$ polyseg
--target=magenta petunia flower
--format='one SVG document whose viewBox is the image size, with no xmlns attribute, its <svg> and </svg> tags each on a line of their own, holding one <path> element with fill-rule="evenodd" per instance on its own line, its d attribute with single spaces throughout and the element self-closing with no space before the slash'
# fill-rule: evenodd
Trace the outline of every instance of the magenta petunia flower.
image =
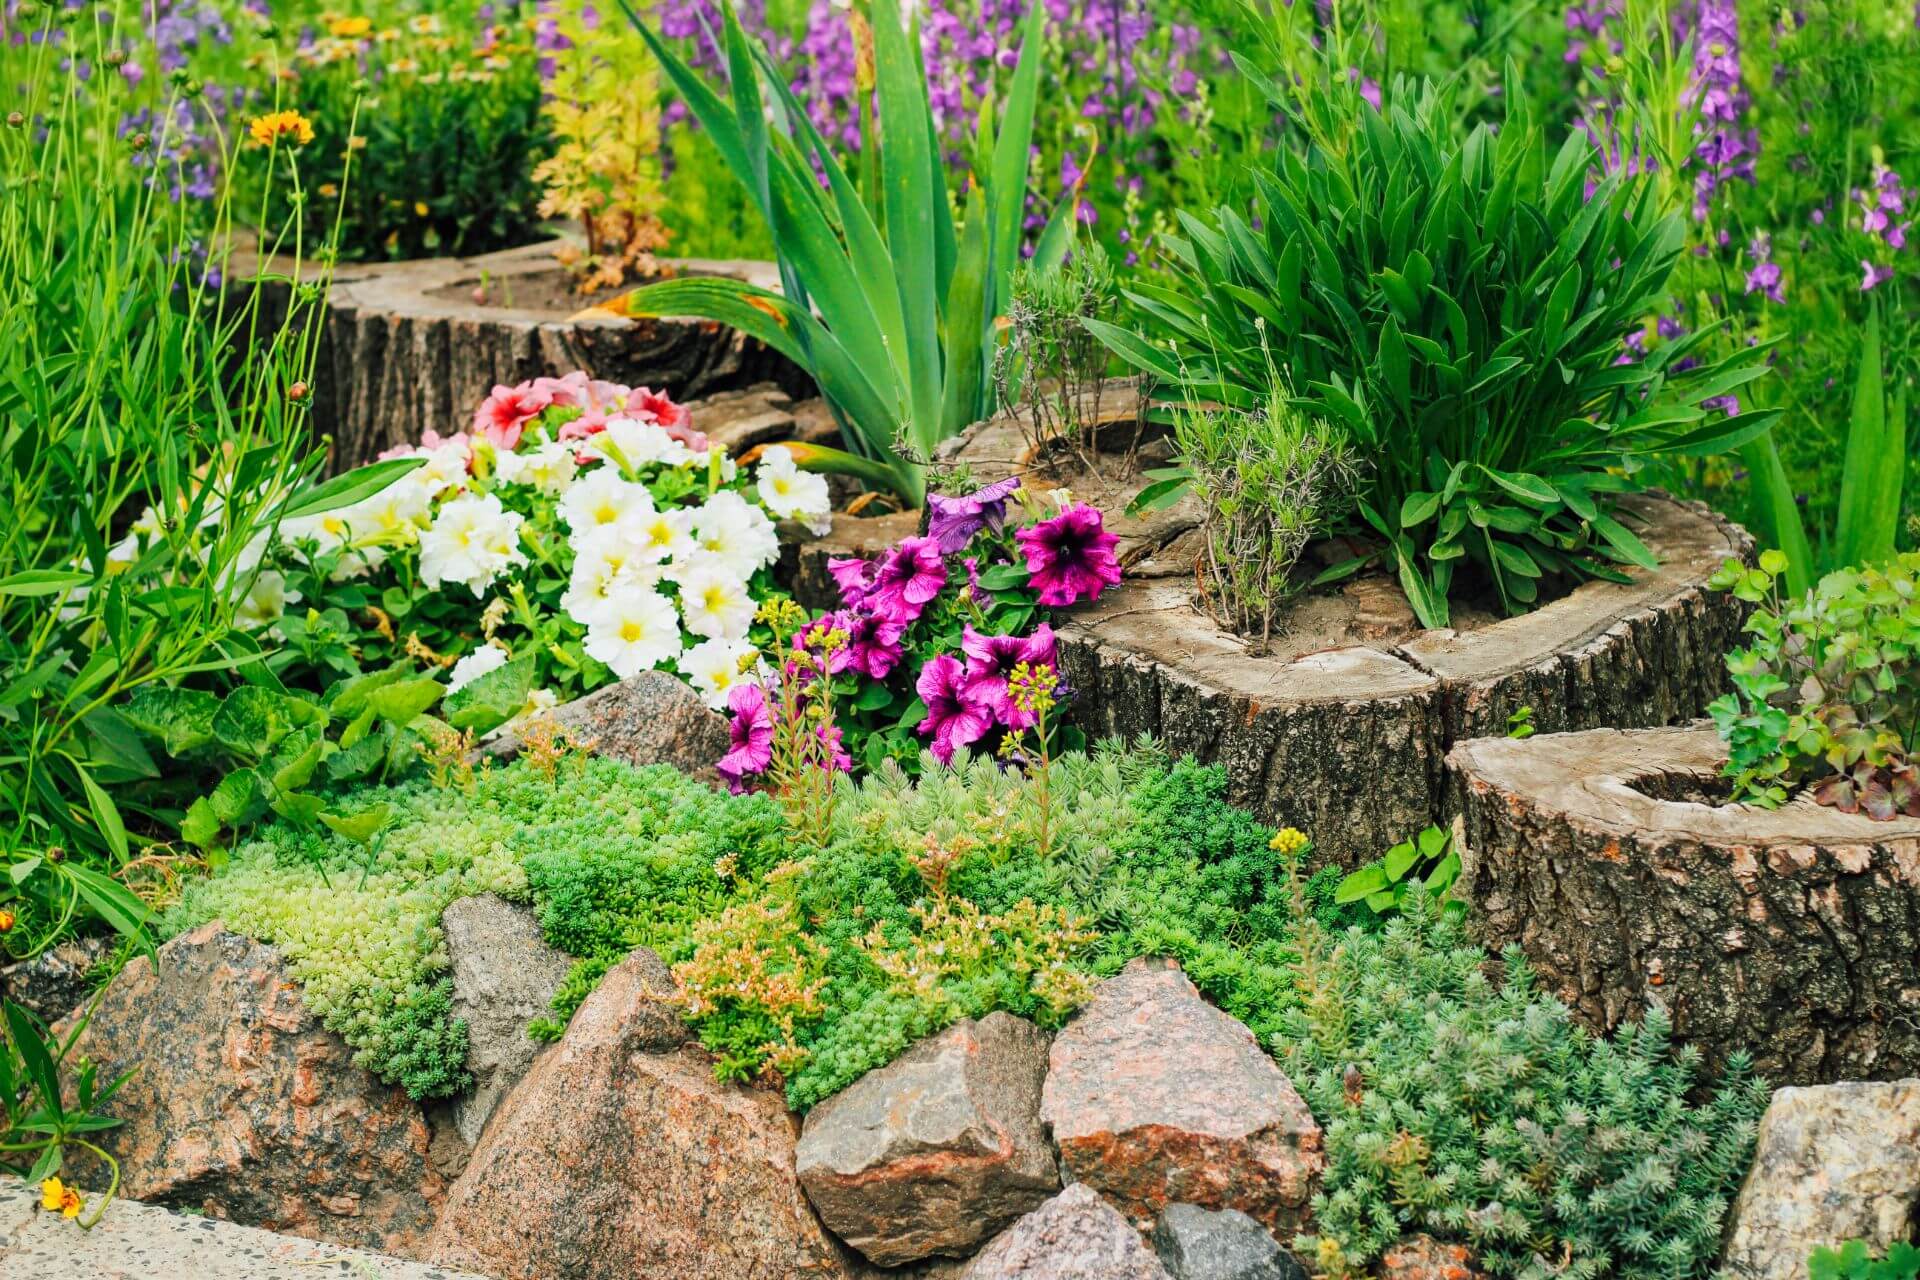
<svg viewBox="0 0 1920 1280">
<path fill-rule="evenodd" d="M 998 532 L 1004 523 L 1007 499 L 1021 484 L 1017 476 L 1007 478 L 965 496 L 953 497 L 931 493 L 927 495 L 929 515 L 928 536 L 936 542 L 942 555 L 950 555 L 962 550 L 983 528 Z"/>
<path fill-rule="evenodd" d="M 938 655 L 923 666 L 915 687 L 927 710 L 917 730 L 921 736 L 933 738 L 929 749 L 940 763 L 950 763 L 956 749 L 977 742 L 993 727 L 994 719 L 991 709 L 968 694 L 965 689 L 965 670 L 957 659 L 950 655 Z"/>
<path fill-rule="evenodd" d="M 1118 584 L 1123 573 L 1114 552 L 1119 536 L 1104 530 L 1101 512 L 1083 504 L 1066 508 L 1055 517 L 1016 532 L 1016 539 L 1026 558 L 1030 586 L 1038 592 L 1040 603 L 1052 607 L 1070 606 L 1082 598 L 1097 599 L 1104 587 Z"/>
<path fill-rule="evenodd" d="M 834 673 L 850 669 L 876 680 L 885 680 L 903 658 L 902 639 L 906 625 L 882 617 L 866 609 L 851 609 L 831 615 L 831 625 L 847 631 L 848 643 L 830 660 L 830 671 Z"/>
<path fill-rule="evenodd" d="M 969 696 L 990 708 L 998 722 L 1013 730 L 1020 731 L 1033 727 L 1036 717 L 1019 709 L 1012 700 L 1007 682 L 1016 666 L 1023 662 L 1058 669 L 1055 633 L 1049 625 L 1043 623 L 1028 637 L 981 634 L 969 624 L 963 627 L 962 649 L 968 659 L 962 687 Z"/>
<path fill-rule="evenodd" d="M 947 570 L 937 545 L 928 537 L 905 538 L 878 563 L 871 591 L 862 603 L 876 614 L 904 626 L 916 621 L 927 604 L 935 598 L 947 581 Z"/>
<path fill-rule="evenodd" d="M 840 592 L 844 604 L 849 608 L 856 608 L 863 604 L 873 588 L 878 567 L 870 560 L 850 557 L 835 557 L 828 561 L 828 572 L 833 578 Z"/>
<path fill-rule="evenodd" d="M 730 729 L 731 747 L 715 764 L 716 771 L 728 782 L 730 790 L 737 794 L 745 790 L 744 778 L 764 772 L 772 762 L 773 720 L 764 689 L 759 684 L 737 684 L 729 694 L 728 705 L 733 717 Z"/>
<path fill-rule="evenodd" d="M 484 437 L 500 449 L 513 450 L 517 445 L 526 424 L 553 404 L 552 394 L 529 381 L 513 387 L 497 384 L 476 411 L 472 428 L 474 435 Z"/>
</svg>

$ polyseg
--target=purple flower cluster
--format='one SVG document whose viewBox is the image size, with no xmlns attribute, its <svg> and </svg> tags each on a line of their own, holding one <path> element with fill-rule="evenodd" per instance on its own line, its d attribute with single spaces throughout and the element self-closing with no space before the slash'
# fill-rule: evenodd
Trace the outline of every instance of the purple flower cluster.
<svg viewBox="0 0 1920 1280">
<path fill-rule="evenodd" d="M 1861 211 L 1861 229 L 1873 240 L 1878 240 L 1891 251 L 1898 252 L 1906 247 L 1914 219 L 1901 217 L 1908 212 L 1908 202 L 1917 192 L 1905 186 L 1897 172 L 1884 165 L 1876 165 L 1870 186 L 1852 193 Z M 1893 279 L 1895 274 L 1892 266 L 1864 258 L 1859 261 L 1863 271 L 1862 292 L 1869 291 Z"/>
<path fill-rule="evenodd" d="M 956 750 L 974 744 L 998 726 L 1016 732 L 1034 727 L 1035 716 L 1018 708 L 1009 689 L 1009 679 L 1017 665 L 1058 669 L 1057 646 L 1051 627 L 1043 623 L 1028 637 L 983 635 L 969 625 L 963 629 L 964 664 L 950 653 L 937 656 L 924 663 L 915 687 L 927 710 L 917 732 L 930 740 L 929 751 L 943 763 L 950 763 Z"/>
<path fill-rule="evenodd" d="M 1687 100 L 1698 105 L 1701 115 L 1696 134 L 1693 216 L 1704 221 L 1715 193 L 1729 180 L 1753 181 L 1758 142 L 1757 130 L 1742 127 L 1751 100 L 1742 83 L 1737 8 L 1734 0 L 1697 0 L 1692 31 L 1694 67 Z M 1683 23 L 1687 15 L 1683 9 L 1675 20 Z"/>
</svg>

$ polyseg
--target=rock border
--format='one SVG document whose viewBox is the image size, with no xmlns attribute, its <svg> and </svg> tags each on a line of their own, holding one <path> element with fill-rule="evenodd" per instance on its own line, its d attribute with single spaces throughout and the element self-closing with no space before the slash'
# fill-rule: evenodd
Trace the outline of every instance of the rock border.
<svg viewBox="0 0 1920 1280">
<path fill-rule="evenodd" d="M 1658 1002 L 1672 1015 L 1676 1036 L 1699 1047 L 1716 1071 L 1733 1050 L 1746 1050 L 1772 1083 L 1807 1084 L 1920 1075 L 1920 819 L 1882 823 L 1818 806 L 1802 796 L 1777 811 L 1661 798 L 1713 787 L 1725 754 L 1710 726 L 1627 731 L 1602 730 L 1518 740 L 1493 738 L 1462 742 L 1448 757 L 1464 791 L 1462 883 L 1474 905 L 1469 927 L 1490 946 L 1518 943 L 1546 983 L 1590 1026 L 1607 1032 Z"/>
<path fill-rule="evenodd" d="M 428 428 L 447 435 L 464 428 L 493 385 L 584 370 L 600 379 L 664 390 L 681 401 L 771 381 L 793 396 L 811 394 L 811 381 L 784 356 L 726 326 L 690 318 L 635 319 L 613 316 L 573 319 L 590 301 L 565 310 L 495 307 L 437 296 L 448 290 L 546 273 L 556 267 L 552 240 L 472 257 L 342 264 L 333 273 L 329 311 L 319 337 L 309 413 L 315 434 L 332 436 L 329 470 L 336 473 L 372 460 L 383 449 L 417 442 Z M 681 275 L 727 276 L 778 290 L 779 278 L 773 263 L 745 260 L 668 259 L 663 261 Z M 250 286 L 257 259 L 237 253 L 229 273 L 236 286 Z M 285 285 L 271 285 L 263 291 L 263 309 L 283 314 L 291 295 Z M 269 259 L 264 270 L 285 272 L 288 264 Z"/>
<path fill-rule="evenodd" d="M 1104 507 L 1129 579 L 1059 625 L 1063 674 L 1077 693 L 1073 714 L 1091 736 L 1154 734 L 1171 752 L 1226 766 L 1230 799 L 1271 822 L 1295 825 L 1312 835 L 1320 854 L 1349 867 L 1459 810 L 1442 761 L 1460 740 L 1507 732 L 1509 716 L 1528 706 L 1539 732 L 1601 727 L 1648 727 L 1692 720 L 1726 687 L 1721 655 L 1738 643 L 1748 606 L 1704 586 L 1724 559 L 1750 557 L 1756 544 L 1744 530 L 1704 506 L 1652 492 L 1624 497 L 1619 504 L 1661 563 L 1625 584 L 1591 581 L 1521 617 L 1493 620 L 1471 629 L 1420 630 L 1396 587 L 1376 574 L 1300 600 L 1264 656 L 1193 606 L 1200 512 L 1195 499 L 1137 518 L 1122 510 L 1140 484 L 1138 476 L 1094 475 L 1075 464 L 1049 479 Z M 1032 449 L 1006 415 L 975 426 L 943 450 L 944 461 L 965 464 L 983 482 L 1026 468 Z M 1166 443 L 1149 440 L 1142 457 L 1151 466 Z"/>
</svg>

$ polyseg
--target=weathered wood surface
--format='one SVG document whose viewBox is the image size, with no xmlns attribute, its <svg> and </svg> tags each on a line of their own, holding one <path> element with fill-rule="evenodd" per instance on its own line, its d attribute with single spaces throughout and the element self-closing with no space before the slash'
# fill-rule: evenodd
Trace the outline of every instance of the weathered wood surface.
<svg viewBox="0 0 1920 1280">
<path fill-rule="evenodd" d="M 542 243 L 471 258 L 343 265 L 333 277 L 329 313 L 319 338 L 310 411 L 314 431 L 332 438 L 331 471 L 359 466 L 392 446 L 416 442 L 428 428 L 446 435 L 465 428 L 491 387 L 583 369 L 598 379 L 663 390 L 683 401 L 772 380 L 792 395 L 810 394 L 810 381 L 783 356 L 725 326 L 693 319 L 572 318 L 586 303 L 557 310 L 478 305 L 469 295 L 485 281 L 490 290 L 510 293 L 515 279 L 549 273 L 556 264 L 551 243 Z M 669 263 L 679 274 L 730 276 L 777 289 L 777 274 L 769 262 L 676 260 Z M 284 286 L 270 286 L 262 300 L 269 314 L 284 311 L 288 295 Z M 252 272 L 246 259 L 237 257 L 231 277 L 240 281 Z"/>
<path fill-rule="evenodd" d="M 1710 726 L 1627 731 L 1601 730 L 1517 740 L 1489 737 L 1458 744 L 1448 758 L 1463 783 L 1463 887 L 1473 903 L 1469 926 L 1490 946 L 1518 943 L 1551 987 L 1595 1030 L 1610 1030 L 1657 1002 L 1672 1014 L 1676 1032 L 1717 1066 L 1734 1050 L 1745 1050 L 1774 1084 L 1809 1084 L 1851 1079 L 1895 1079 L 1920 1073 L 1920 820 L 1879 823 L 1796 799 L 1777 811 L 1688 801 L 1715 792 L 1724 749 Z"/>
<path fill-rule="evenodd" d="M 1002 417 L 977 426 L 943 452 L 984 482 L 1019 470 L 1030 485 L 1063 486 L 1105 510 L 1129 576 L 1119 589 L 1073 611 L 1061 628 L 1063 673 L 1075 691 L 1073 713 L 1091 735 L 1153 733 L 1171 749 L 1225 765 L 1233 798 L 1272 822 L 1294 824 L 1312 835 L 1321 854 L 1348 866 L 1367 859 L 1458 808 L 1443 766 L 1448 747 L 1465 738 L 1506 731 L 1508 716 L 1527 706 L 1538 730 L 1654 726 L 1692 719 L 1724 688 L 1723 653 L 1737 641 L 1746 606 L 1703 585 L 1724 559 L 1751 555 L 1752 538 L 1705 507 L 1653 494 L 1625 498 L 1620 507 L 1661 563 L 1624 584 L 1589 582 L 1521 617 L 1498 619 L 1457 609 L 1459 626 L 1434 632 L 1420 629 L 1397 586 L 1379 574 L 1348 582 L 1339 590 L 1301 596 L 1289 609 L 1284 630 L 1259 646 L 1220 627 L 1195 605 L 1200 509 L 1191 497 L 1165 510 L 1132 517 L 1124 507 L 1141 486 L 1140 469 L 1164 463 L 1168 442 L 1147 437 L 1131 464 L 1103 458 L 1092 471 L 1075 455 L 1056 453 L 1040 464 L 1017 426 Z"/>
</svg>

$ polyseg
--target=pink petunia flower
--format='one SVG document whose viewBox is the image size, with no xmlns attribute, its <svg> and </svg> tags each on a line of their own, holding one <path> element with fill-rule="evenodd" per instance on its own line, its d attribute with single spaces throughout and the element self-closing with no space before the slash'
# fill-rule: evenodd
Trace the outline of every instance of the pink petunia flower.
<svg viewBox="0 0 1920 1280">
<path fill-rule="evenodd" d="M 1017 531 L 1015 537 L 1026 558 L 1030 586 L 1038 592 L 1039 602 L 1050 607 L 1070 606 L 1084 597 L 1096 601 L 1104 588 L 1120 583 L 1122 571 L 1114 551 L 1119 536 L 1104 530 L 1101 512 L 1083 504 L 1066 508 L 1055 517 Z"/>
<path fill-rule="evenodd" d="M 744 778 L 766 771 L 772 760 L 773 722 L 765 691 L 759 684 L 744 683 L 734 686 L 727 701 L 733 718 L 730 728 L 731 747 L 715 764 L 715 770 L 727 781 L 731 791 L 738 794 L 745 790 Z"/>
<path fill-rule="evenodd" d="M 697 453 L 706 451 L 709 446 L 706 435 L 691 427 L 691 412 L 687 407 L 674 401 L 665 392 L 655 392 L 643 386 L 632 391 L 628 396 L 624 411 L 625 416 L 644 422 L 659 425 L 673 438 Z"/>
<path fill-rule="evenodd" d="M 834 674 L 851 669 L 875 680 L 885 680 L 904 657 L 901 641 L 905 631 L 905 625 L 882 617 L 866 609 L 848 609 L 829 615 L 829 626 L 846 631 L 848 642 L 829 659 L 829 671 Z"/>
<path fill-rule="evenodd" d="M 963 627 L 962 650 L 969 659 L 962 685 L 969 696 L 990 708 L 998 721 L 1010 729 L 1021 731 L 1034 727 L 1036 716 L 1018 709 L 1011 696 L 1008 681 L 1016 666 L 1023 662 L 1033 666 L 1043 665 L 1058 669 L 1056 637 L 1050 625 L 1042 624 L 1028 637 L 981 634 L 969 624 Z"/>
<path fill-rule="evenodd" d="M 877 615 L 905 626 L 917 620 L 927 604 L 935 598 L 947 581 L 947 570 L 937 545 L 930 537 L 905 538 L 883 558 L 877 567 L 873 587 L 863 603 Z"/>
<path fill-rule="evenodd" d="M 878 566 L 871 561 L 852 557 L 835 557 L 828 561 L 828 571 L 838 587 L 844 604 L 850 609 L 861 607 L 874 586 Z"/>
<path fill-rule="evenodd" d="M 950 763 L 956 750 L 978 741 L 993 727 L 994 719 L 991 709 L 968 694 L 964 688 L 965 671 L 958 660 L 950 655 L 940 655 L 929 660 L 922 668 L 915 687 L 927 710 L 917 730 L 922 737 L 931 737 L 930 751 L 942 764 Z"/>
<path fill-rule="evenodd" d="M 513 387 L 497 384 L 476 411 L 472 428 L 473 433 L 488 440 L 498 448 L 511 450 L 516 447 L 527 423 L 553 404 L 552 393 L 537 388 L 532 380 Z"/>
</svg>

